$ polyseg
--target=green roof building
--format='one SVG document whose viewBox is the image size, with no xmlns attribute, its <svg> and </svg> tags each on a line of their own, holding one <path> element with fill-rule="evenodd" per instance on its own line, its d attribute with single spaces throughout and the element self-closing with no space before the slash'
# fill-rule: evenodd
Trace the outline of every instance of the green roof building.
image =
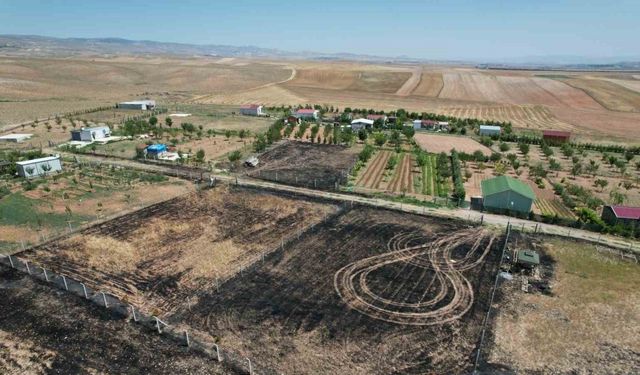
<svg viewBox="0 0 640 375">
<path fill-rule="evenodd" d="M 516 262 L 521 266 L 528 268 L 532 268 L 538 266 L 540 262 L 539 254 L 535 251 L 531 250 L 519 250 L 517 253 L 517 257 Z"/>
<path fill-rule="evenodd" d="M 486 179 L 481 182 L 481 187 L 483 198 L 483 205 L 486 210 L 502 212 L 505 211 L 513 211 L 521 213 L 529 213 L 535 199 L 535 195 L 531 187 L 524 182 L 514 178 L 506 176 L 499 176 L 494 178 Z"/>
</svg>

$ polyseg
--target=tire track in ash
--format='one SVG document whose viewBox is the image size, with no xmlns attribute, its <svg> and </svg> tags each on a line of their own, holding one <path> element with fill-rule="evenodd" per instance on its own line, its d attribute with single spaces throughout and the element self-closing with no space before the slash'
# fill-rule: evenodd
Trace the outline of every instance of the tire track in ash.
<svg viewBox="0 0 640 375">
<path fill-rule="evenodd" d="M 412 237 L 395 237 L 388 245 L 388 252 L 354 262 L 340 269 L 334 276 L 334 286 L 338 294 L 348 306 L 372 318 L 389 322 L 406 325 L 438 325 L 458 319 L 470 309 L 474 301 L 474 293 L 471 283 L 462 273 L 479 265 L 492 248 L 495 236 L 483 229 L 472 228 L 456 232 L 432 242 L 413 246 L 407 246 Z M 423 285 L 424 291 L 419 300 L 412 302 L 405 301 L 410 294 L 404 293 L 404 300 L 397 297 L 407 282 L 403 281 L 390 297 L 386 298 L 373 292 L 370 287 L 372 273 L 384 267 L 397 263 L 408 263 L 417 268 L 434 273 L 437 284 L 432 280 L 427 287 Z M 463 257 L 454 259 L 454 251 L 461 248 L 468 249 Z M 429 290 L 437 285 L 437 292 L 426 300 Z M 415 291 L 418 286 L 413 284 L 411 292 Z M 424 275 L 420 275 L 418 284 L 424 279 Z"/>
</svg>

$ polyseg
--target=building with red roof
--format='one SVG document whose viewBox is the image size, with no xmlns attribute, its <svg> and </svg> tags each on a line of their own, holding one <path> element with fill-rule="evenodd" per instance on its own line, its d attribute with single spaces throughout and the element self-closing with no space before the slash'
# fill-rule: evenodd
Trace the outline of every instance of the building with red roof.
<svg viewBox="0 0 640 375">
<path fill-rule="evenodd" d="M 543 130 L 543 140 L 550 144 L 560 144 L 564 143 L 569 142 L 571 137 L 571 133 L 567 131 L 551 130 Z"/>
<path fill-rule="evenodd" d="M 388 118 L 387 117 L 386 115 L 382 115 L 370 114 L 366 116 L 367 121 L 368 120 L 372 120 L 373 121 L 380 120 L 384 123 L 386 123 Z"/>
<path fill-rule="evenodd" d="M 319 115 L 319 111 L 314 109 L 298 109 L 294 114 L 297 118 L 304 119 L 318 119 Z"/>
<path fill-rule="evenodd" d="M 620 224 L 627 226 L 632 225 L 636 225 L 640 224 L 640 207 L 634 207 L 615 205 L 610 206 L 604 206 L 601 217 L 607 223 L 611 225 L 615 225 Z"/>
</svg>

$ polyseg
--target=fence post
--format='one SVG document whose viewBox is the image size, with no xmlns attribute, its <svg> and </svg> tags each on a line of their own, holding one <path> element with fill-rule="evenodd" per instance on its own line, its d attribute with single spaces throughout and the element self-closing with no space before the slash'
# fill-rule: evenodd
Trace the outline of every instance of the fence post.
<svg viewBox="0 0 640 375">
<path fill-rule="evenodd" d="M 248 362 L 249 370 L 249 374 L 252 375 L 253 375 L 253 372 L 251 360 L 248 358 L 246 358 Z"/>
<path fill-rule="evenodd" d="M 106 308 L 108 308 L 108 304 L 105 293 L 103 292 L 99 292 L 102 294 L 103 300 L 105 307 Z"/>
<path fill-rule="evenodd" d="M 217 344 L 213 344 L 215 348 L 216 352 L 217 361 L 220 362 L 221 362 L 221 359 L 219 347 Z"/>
<path fill-rule="evenodd" d="M 134 321 L 135 322 L 139 321 L 138 320 L 136 315 L 134 306 L 130 304 L 129 306 L 131 307 L 132 314 Z"/>
<path fill-rule="evenodd" d="M 81 287 L 82 286 L 85 299 L 89 299 L 86 287 L 84 283 L 80 283 Z"/>
<path fill-rule="evenodd" d="M 15 268 L 11 255 L 8 255 L 9 260 L 12 268 Z"/>
<path fill-rule="evenodd" d="M 42 270 L 43 268 L 43 271 L 45 278 L 46 281 L 49 282 L 49 279 L 45 268 L 43 266 Z"/>
<path fill-rule="evenodd" d="M 219 291 L 219 280 L 217 276 L 216 278 L 216 289 L 218 293 Z"/>
<path fill-rule="evenodd" d="M 190 342 L 189 335 L 187 331 L 184 332 L 186 344 L 187 347 L 190 347 Z"/>
<path fill-rule="evenodd" d="M 29 266 L 28 261 L 24 261 L 25 265 L 26 268 L 29 275 L 31 275 L 31 271 Z"/>
<path fill-rule="evenodd" d="M 65 290 L 69 291 L 67 290 L 69 290 L 68 285 L 66 279 L 67 278 L 63 275 L 60 276 L 62 277 L 65 288 Z"/>
</svg>

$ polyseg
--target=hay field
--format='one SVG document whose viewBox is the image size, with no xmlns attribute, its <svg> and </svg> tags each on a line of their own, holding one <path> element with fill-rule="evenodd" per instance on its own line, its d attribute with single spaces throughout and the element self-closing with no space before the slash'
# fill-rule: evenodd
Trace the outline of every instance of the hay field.
<svg viewBox="0 0 640 375">
<path fill-rule="evenodd" d="M 274 105 L 325 104 L 340 108 L 351 107 L 390 110 L 401 108 L 416 112 L 429 112 L 498 121 L 512 121 L 516 128 L 540 130 L 549 128 L 569 130 L 590 140 L 606 141 L 639 142 L 640 135 L 636 128 L 640 122 L 640 80 L 628 73 L 563 72 L 484 70 L 468 67 L 386 64 L 374 64 L 340 61 L 277 61 L 215 58 L 120 58 L 109 59 L 52 59 L 0 58 L 0 125 L 31 120 L 35 117 L 113 103 L 118 100 L 149 97 L 166 104 L 187 103 L 237 105 L 255 103 Z"/>
<path fill-rule="evenodd" d="M 448 153 L 454 148 L 458 151 L 471 154 L 478 150 L 487 156 L 491 155 L 491 149 L 470 138 L 466 137 L 443 135 L 439 135 L 432 133 L 427 134 L 423 133 L 417 133 L 414 137 L 419 146 L 424 150 L 431 153 L 438 153 L 443 152 Z"/>
</svg>

